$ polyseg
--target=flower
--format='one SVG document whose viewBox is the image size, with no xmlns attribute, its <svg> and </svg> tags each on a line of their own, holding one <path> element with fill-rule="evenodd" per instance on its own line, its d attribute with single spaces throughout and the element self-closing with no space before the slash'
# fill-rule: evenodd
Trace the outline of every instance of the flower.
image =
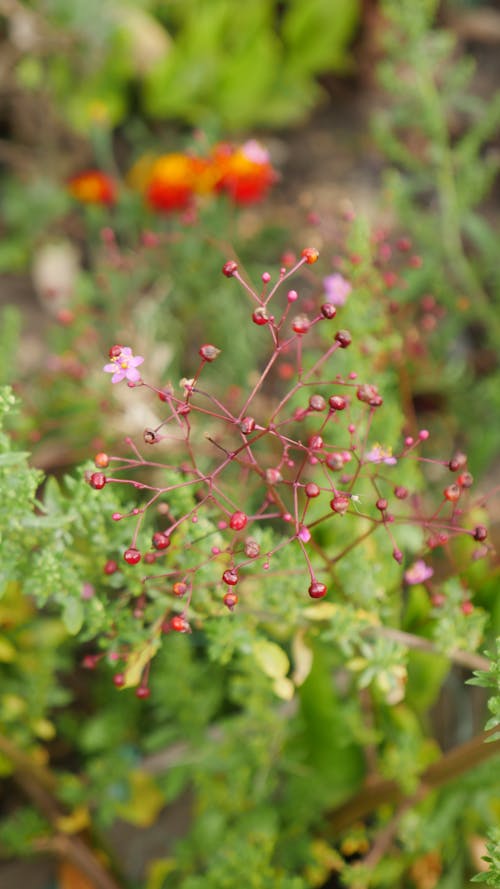
<svg viewBox="0 0 500 889">
<path fill-rule="evenodd" d="M 103 369 L 105 372 L 113 374 L 111 381 L 114 384 L 118 383 L 124 379 L 126 379 L 131 382 L 135 382 L 139 381 L 141 377 L 140 373 L 136 368 L 143 363 L 144 358 L 140 356 L 134 356 L 130 347 L 120 347 L 120 351 L 111 357 L 111 362 L 105 365 Z"/>
<path fill-rule="evenodd" d="M 217 172 L 216 188 L 228 194 L 233 201 L 238 204 L 250 204 L 262 200 L 278 177 L 271 163 L 268 151 L 255 140 L 250 140 L 239 147 L 235 147 L 227 143 L 221 143 L 215 147 L 212 155 L 214 167 Z"/>
<path fill-rule="evenodd" d="M 336 306 L 343 306 L 352 290 L 352 286 L 340 273 L 335 273 L 328 276 L 323 279 L 323 285 L 327 302 Z"/>
<path fill-rule="evenodd" d="M 145 199 L 152 209 L 164 212 L 169 212 L 187 209 L 192 202 L 196 189 L 199 172 L 198 159 L 179 152 L 162 155 L 154 161 L 151 165 L 145 186 Z"/>
<path fill-rule="evenodd" d="M 383 447 L 379 444 L 375 444 L 370 451 L 366 453 L 364 458 L 367 462 L 378 463 L 383 463 L 387 465 L 394 465 L 397 463 L 397 459 L 392 454 L 392 449 Z"/>
<path fill-rule="evenodd" d="M 418 560 L 409 568 L 408 568 L 404 574 L 404 580 L 409 585 L 415 585 L 424 582 L 432 577 L 434 573 L 433 569 L 422 560 Z"/>
<path fill-rule="evenodd" d="M 116 182 L 109 176 L 99 170 L 92 169 L 83 172 L 71 178 L 67 184 L 67 188 L 72 197 L 81 202 L 87 204 L 98 204 L 110 206 L 115 203 L 117 195 L 117 189 Z"/>
</svg>

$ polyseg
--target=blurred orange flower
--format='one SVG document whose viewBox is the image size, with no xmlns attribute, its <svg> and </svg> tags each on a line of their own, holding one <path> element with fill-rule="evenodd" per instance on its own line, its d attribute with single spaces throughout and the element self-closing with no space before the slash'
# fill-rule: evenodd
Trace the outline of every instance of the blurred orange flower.
<svg viewBox="0 0 500 889">
<path fill-rule="evenodd" d="M 92 169 L 83 172 L 73 177 L 68 181 L 67 186 L 69 193 L 77 200 L 83 203 L 90 204 L 100 204 L 110 206 L 115 203 L 117 194 L 117 186 L 115 181 L 109 176 L 99 170 Z"/>
<path fill-rule="evenodd" d="M 268 151 L 255 140 L 251 140 L 238 147 L 223 142 L 216 146 L 213 152 L 213 163 L 218 173 L 216 185 L 218 190 L 226 192 L 236 204 L 250 204 L 262 200 L 267 194 L 270 188 L 277 180 L 277 175 L 271 163 Z"/>
<path fill-rule="evenodd" d="M 167 212 L 186 209 L 192 201 L 197 185 L 197 159 L 181 153 L 171 153 L 159 157 L 151 166 L 145 189 L 145 196 L 148 203 L 153 209 Z"/>
<path fill-rule="evenodd" d="M 162 212 L 182 211 L 189 208 L 197 195 L 211 195 L 225 192 L 236 204 L 251 204 L 264 198 L 272 184 L 277 180 L 277 175 L 270 161 L 268 153 L 258 142 L 251 140 L 240 146 L 234 146 L 229 143 L 218 143 L 207 158 L 179 152 L 168 153 L 157 157 L 145 155 L 134 164 L 127 177 L 129 185 L 143 194 L 146 202 L 152 209 Z"/>
</svg>

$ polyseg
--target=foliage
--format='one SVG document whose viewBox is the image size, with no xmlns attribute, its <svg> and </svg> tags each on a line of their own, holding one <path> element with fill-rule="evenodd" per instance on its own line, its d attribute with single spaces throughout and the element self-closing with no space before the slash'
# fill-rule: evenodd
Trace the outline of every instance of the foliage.
<svg viewBox="0 0 500 889">
<path fill-rule="evenodd" d="M 31 53 L 18 57 L 14 70 L 16 87 L 28 92 L 48 94 L 67 122 L 83 132 L 93 125 L 115 125 L 132 114 L 131 97 L 133 91 L 137 111 L 162 119 L 171 119 L 198 126 L 215 126 L 227 132 L 258 126 L 276 126 L 299 120 L 317 103 L 321 92 L 315 78 L 318 73 L 350 69 L 353 63 L 349 50 L 359 21 L 360 5 L 356 0 L 337 0 L 333 9 L 328 0 L 316 0 L 305 5 L 298 0 L 280 4 L 274 0 L 258 0 L 242 6 L 234 0 L 215 0 L 209 6 L 197 0 L 166 4 L 160 2 L 112 4 L 49 0 L 25 14 L 25 28 L 36 29 L 46 38 L 33 44 Z M 13 34 L 19 13 L 11 12 Z M 71 52 L 61 52 L 70 44 Z"/>
<path fill-rule="evenodd" d="M 459 418 L 462 428 L 482 426 L 483 417 L 498 411 L 498 364 L 496 357 L 500 343 L 499 312 L 500 285 L 495 240 L 484 205 L 499 170 L 498 159 L 491 142 L 500 120 L 500 93 L 491 99 L 478 96 L 470 86 L 474 70 L 473 60 L 459 56 L 452 33 L 432 27 L 438 4 L 386 1 L 382 7 L 389 26 L 384 32 L 385 54 L 379 66 L 380 80 L 391 100 L 387 109 L 377 115 L 374 122 L 377 139 L 390 166 L 387 176 L 387 189 L 399 223 L 415 237 L 424 260 L 404 298 L 414 302 L 417 293 L 429 293 L 446 313 L 434 342 L 435 368 L 420 376 L 419 383 L 425 393 L 425 382 L 443 376 L 443 354 L 451 371 L 449 384 L 443 379 L 453 413 Z M 473 436 L 465 443 L 476 452 L 472 461 L 484 466 L 492 456 L 497 442 L 485 427 L 483 436 Z M 480 391 L 480 398 L 464 398 L 464 392 Z M 478 346 L 490 359 L 478 362 Z M 430 382 L 427 392 L 439 396 L 434 383 Z"/>
</svg>

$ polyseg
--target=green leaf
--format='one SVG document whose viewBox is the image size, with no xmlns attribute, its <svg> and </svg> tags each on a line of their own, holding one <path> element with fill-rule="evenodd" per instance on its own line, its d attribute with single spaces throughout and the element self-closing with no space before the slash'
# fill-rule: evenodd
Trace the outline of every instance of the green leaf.
<svg viewBox="0 0 500 889">
<path fill-rule="evenodd" d="M 71 596 L 65 603 L 62 614 L 62 620 L 68 632 L 72 635 L 76 635 L 80 630 L 83 624 L 84 614 L 83 606 L 81 601 Z"/>
</svg>

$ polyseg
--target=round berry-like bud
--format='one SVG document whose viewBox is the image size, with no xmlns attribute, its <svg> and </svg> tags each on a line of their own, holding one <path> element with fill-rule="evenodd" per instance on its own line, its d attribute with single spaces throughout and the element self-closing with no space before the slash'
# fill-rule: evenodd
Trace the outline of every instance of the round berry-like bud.
<svg viewBox="0 0 500 889">
<path fill-rule="evenodd" d="M 122 673 L 118 673 L 113 676 L 113 682 L 115 686 L 119 688 L 124 686 L 125 680 L 125 675 Z"/>
<path fill-rule="evenodd" d="M 412 244 L 411 240 L 407 237 L 402 237 L 397 240 L 396 245 L 397 249 L 402 252 L 408 252 L 411 248 Z"/>
<path fill-rule="evenodd" d="M 81 663 L 82 667 L 88 670 L 94 670 L 99 662 L 99 655 L 91 654 L 86 654 L 83 658 Z"/>
<path fill-rule="evenodd" d="M 488 533 L 486 527 L 482 525 L 478 525 L 474 530 L 473 534 L 473 538 L 477 541 L 481 542 L 487 539 Z"/>
<path fill-rule="evenodd" d="M 222 574 L 222 579 L 227 585 L 233 586 L 237 584 L 238 580 L 238 572 L 234 569 L 228 569 Z"/>
<path fill-rule="evenodd" d="M 446 596 L 441 593 L 433 593 L 430 598 L 431 603 L 434 607 L 439 608 L 443 607 L 446 602 Z"/>
<path fill-rule="evenodd" d="M 347 401 L 345 397 L 338 395 L 334 395 L 329 398 L 329 405 L 332 410 L 337 411 L 341 411 L 345 409 L 347 405 Z"/>
<path fill-rule="evenodd" d="M 91 474 L 89 481 L 91 486 L 97 490 L 101 489 L 105 486 L 107 482 L 107 478 L 104 474 L 100 472 L 96 472 Z"/>
<path fill-rule="evenodd" d="M 335 452 L 327 455 L 325 460 L 327 467 L 333 471 L 339 471 L 343 468 L 344 464 L 344 460 L 342 454 Z"/>
<path fill-rule="evenodd" d="M 466 466 L 467 460 L 467 456 L 462 453 L 458 453 L 449 461 L 448 466 L 451 472 L 456 472 Z"/>
<path fill-rule="evenodd" d="M 290 304 L 291 303 L 295 302 L 298 298 L 298 293 L 294 290 L 290 290 L 287 294 L 287 300 Z"/>
<path fill-rule="evenodd" d="M 229 527 L 233 530 L 239 531 L 244 529 L 248 522 L 248 517 L 243 511 L 237 511 L 231 515 L 229 522 Z"/>
<path fill-rule="evenodd" d="M 352 342 L 352 337 L 349 331 L 345 330 L 339 330 L 335 335 L 335 339 L 339 344 L 340 348 L 347 348 Z"/>
<path fill-rule="evenodd" d="M 393 557 L 398 564 L 402 564 L 403 558 L 403 554 L 400 549 L 395 548 L 392 553 Z"/>
<path fill-rule="evenodd" d="M 308 498 L 314 498 L 320 495 L 320 487 L 315 483 L 311 482 L 305 485 L 305 493 Z"/>
<path fill-rule="evenodd" d="M 324 397 L 318 394 L 312 394 L 309 399 L 309 408 L 314 411 L 321 412 L 326 408 L 326 401 Z"/>
<path fill-rule="evenodd" d="M 358 400 L 371 406 L 378 406 L 378 401 L 380 398 L 378 390 L 378 387 L 372 384 L 362 384 L 357 389 L 356 393 Z"/>
<path fill-rule="evenodd" d="M 238 603 L 238 596 L 236 593 L 231 591 L 226 593 L 223 598 L 224 604 L 231 612 Z"/>
<path fill-rule="evenodd" d="M 156 562 L 156 558 L 155 554 L 151 552 L 147 552 L 144 556 L 144 562 L 147 564 L 153 564 Z"/>
<path fill-rule="evenodd" d="M 325 584 L 317 581 L 312 581 L 308 589 L 309 596 L 314 599 L 323 598 L 327 593 L 327 588 Z"/>
<path fill-rule="evenodd" d="M 473 482 L 473 475 L 469 472 L 465 472 L 458 475 L 457 481 L 458 485 L 464 488 L 468 488 L 472 486 Z"/>
<path fill-rule="evenodd" d="M 305 259 L 307 264 L 314 264 L 318 260 L 319 256 L 319 251 L 315 248 L 310 247 L 302 249 L 301 256 Z"/>
<path fill-rule="evenodd" d="M 221 350 L 211 344 L 203 344 L 199 350 L 199 354 L 205 362 L 211 362 L 215 360 L 219 355 Z"/>
<path fill-rule="evenodd" d="M 266 482 L 271 485 L 275 485 L 281 483 L 283 479 L 281 472 L 275 468 L 268 468 L 265 473 L 266 477 Z"/>
<path fill-rule="evenodd" d="M 109 350 L 109 356 L 111 359 L 116 358 L 120 356 L 123 349 L 123 346 L 118 344 L 114 344 Z"/>
<path fill-rule="evenodd" d="M 269 272 L 264 272 L 263 274 L 262 272 L 261 278 L 264 284 L 268 284 L 271 279 L 271 276 Z"/>
<path fill-rule="evenodd" d="M 178 632 L 186 632 L 188 625 L 186 621 L 181 615 L 176 615 L 170 619 L 170 627 L 173 631 Z"/>
<path fill-rule="evenodd" d="M 140 699 L 145 699 L 149 698 L 151 693 L 149 688 L 145 686 L 140 686 L 136 689 L 135 693 L 136 697 Z"/>
<path fill-rule="evenodd" d="M 223 265 L 222 272 L 227 278 L 234 276 L 238 269 L 238 263 L 232 260 L 229 260 Z"/>
<path fill-rule="evenodd" d="M 346 512 L 349 507 L 350 503 L 350 498 L 342 493 L 338 493 L 330 502 L 330 505 L 333 511 L 338 514 L 342 515 Z"/>
<path fill-rule="evenodd" d="M 103 571 L 106 575 L 111 575 L 115 573 L 118 569 L 118 565 L 116 561 L 112 560 L 109 560 L 104 564 Z"/>
<path fill-rule="evenodd" d="M 244 549 L 245 553 L 248 558 L 257 558 L 260 554 L 260 546 L 258 542 L 252 538 L 248 538 L 245 540 Z"/>
<path fill-rule="evenodd" d="M 162 532 L 155 532 L 152 537 L 152 544 L 155 549 L 160 550 L 167 549 L 170 545 L 171 541 L 170 537 Z"/>
<path fill-rule="evenodd" d="M 265 308 L 263 307 L 259 307 L 252 313 L 252 319 L 255 324 L 259 326 L 263 326 L 269 323 L 269 317 Z"/>
<path fill-rule="evenodd" d="M 451 502 L 456 502 L 459 500 L 461 493 L 461 489 L 459 485 L 455 484 L 451 484 L 445 488 L 443 492 L 445 499 Z"/>
<path fill-rule="evenodd" d="M 130 565 L 134 565 L 138 563 L 141 559 L 141 553 L 136 548 L 132 547 L 126 550 L 123 555 L 124 560 Z"/>
<path fill-rule="evenodd" d="M 311 450 L 321 450 L 324 444 L 323 439 L 320 435 L 316 434 L 309 437 L 308 445 Z"/>
<path fill-rule="evenodd" d="M 321 307 L 321 313 L 324 318 L 328 320 L 332 319 L 336 316 L 337 312 L 336 307 L 332 304 L 328 303 L 324 303 Z"/>
<path fill-rule="evenodd" d="M 299 335 L 303 335 L 307 333 L 310 328 L 310 321 L 308 317 L 304 314 L 300 314 L 295 317 L 292 322 L 292 328 L 295 333 Z"/>
<path fill-rule="evenodd" d="M 379 498 L 376 502 L 376 508 L 380 511 L 382 512 L 386 510 L 388 506 L 388 501 L 384 498 Z"/>
<path fill-rule="evenodd" d="M 102 469 L 105 468 L 109 465 L 109 456 L 105 453 L 101 452 L 95 455 L 94 462 L 97 467 Z"/>
<path fill-rule="evenodd" d="M 245 435 L 249 435 L 255 429 L 256 423 L 255 419 L 249 416 L 242 418 L 239 424 L 240 431 Z"/>
<path fill-rule="evenodd" d="M 399 485 L 394 488 L 394 493 L 397 498 L 401 500 L 403 500 L 407 498 L 409 493 L 407 488 Z"/>
<path fill-rule="evenodd" d="M 420 441 L 424 441 L 428 440 L 430 436 L 430 433 L 427 429 L 419 430 L 418 437 Z"/>
<path fill-rule="evenodd" d="M 180 598 L 187 592 L 188 586 L 186 582 L 182 581 L 178 581 L 173 584 L 172 592 L 175 596 Z"/>
<path fill-rule="evenodd" d="M 461 609 L 462 613 L 466 616 L 468 616 L 473 613 L 474 607 L 470 600 L 466 600 L 461 603 Z"/>
</svg>

